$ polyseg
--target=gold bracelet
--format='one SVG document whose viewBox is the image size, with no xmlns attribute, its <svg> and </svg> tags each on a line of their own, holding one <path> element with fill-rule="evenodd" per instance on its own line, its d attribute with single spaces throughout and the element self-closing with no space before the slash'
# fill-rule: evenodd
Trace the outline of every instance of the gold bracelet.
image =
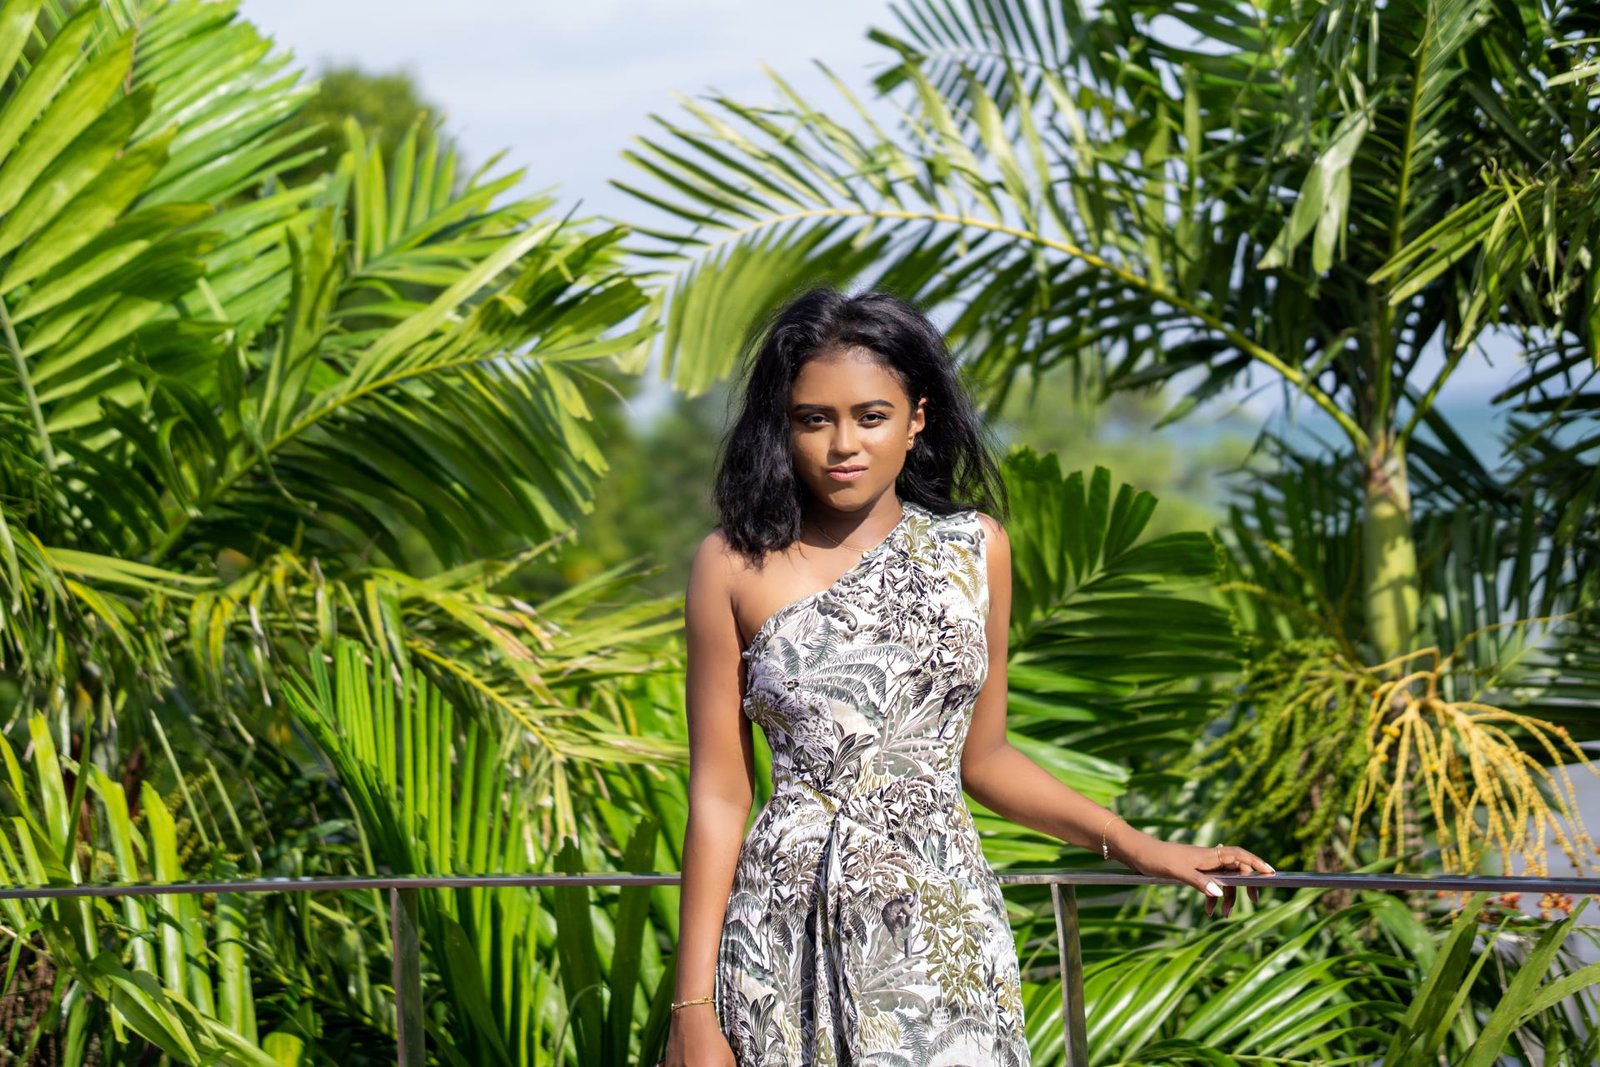
<svg viewBox="0 0 1600 1067">
<path fill-rule="evenodd" d="M 704 1003 L 714 1003 L 714 995 L 674 1002 L 671 1005 L 671 1010 L 675 1012 L 679 1008 L 695 1004 Z"/>
<path fill-rule="evenodd" d="M 1109 849 L 1105 833 L 1106 828 L 1110 822 L 1121 817 L 1114 814 L 1102 825 L 1102 855 L 1103 859 L 1109 859 Z"/>
</svg>

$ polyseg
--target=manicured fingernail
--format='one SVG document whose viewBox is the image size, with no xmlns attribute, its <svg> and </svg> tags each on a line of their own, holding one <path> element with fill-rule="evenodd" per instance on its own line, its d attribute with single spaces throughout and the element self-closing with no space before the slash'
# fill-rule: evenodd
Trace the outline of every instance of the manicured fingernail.
<svg viewBox="0 0 1600 1067">
<path fill-rule="evenodd" d="M 1223 892 L 1220 886 L 1213 881 L 1208 881 L 1205 887 L 1207 892 L 1213 896 L 1221 896 Z"/>
<path fill-rule="evenodd" d="M 1268 863 L 1267 868 L 1269 872 L 1275 874 L 1276 872 L 1275 868 Z"/>
</svg>

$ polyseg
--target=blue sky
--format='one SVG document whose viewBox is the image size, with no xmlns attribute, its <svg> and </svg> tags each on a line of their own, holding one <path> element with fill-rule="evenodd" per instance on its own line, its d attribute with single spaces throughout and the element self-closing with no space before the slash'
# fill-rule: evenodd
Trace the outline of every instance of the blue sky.
<svg viewBox="0 0 1600 1067">
<path fill-rule="evenodd" d="M 243 0 L 241 12 L 313 72 L 329 62 L 353 62 L 370 71 L 409 70 L 424 96 L 443 108 L 449 128 L 475 165 L 504 148 L 508 167 L 527 167 L 530 189 L 557 183 L 566 201 L 582 200 L 581 212 L 636 213 L 636 202 L 604 181 L 644 174 L 618 155 L 634 136 L 657 131 L 647 114 L 677 115 L 675 92 L 693 95 L 714 88 L 743 99 L 764 100 L 771 91 L 761 63 L 766 62 L 804 92 L 820 94 L 825 83 L 810 62 L 816 56 L 854 84 L 864 83 L 886 50 L 865 40 L 869 25 L 894 25 L 888 4 L 869 0 L 809 0 L 808 4 L 721 0 L 672 0 L 662 3 L 581 0 L 568 4 L 455 0 L 447 4 L 401 4 L 359 0 Z"/>
</svg>

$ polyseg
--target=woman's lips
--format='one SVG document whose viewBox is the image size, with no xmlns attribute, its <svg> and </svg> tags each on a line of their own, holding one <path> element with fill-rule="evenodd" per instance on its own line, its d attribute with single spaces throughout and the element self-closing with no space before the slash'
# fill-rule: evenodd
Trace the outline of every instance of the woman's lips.
<svg viewBox="0 0 1600 1067">
<path fill-rule="evenodd" d="M 866 468 L 857 468 L 849 470 L 830 470 L 827 472 L 830 478 L 840 481 L 848 481 L 853 480 L 865 474 Z"/>
</svg>

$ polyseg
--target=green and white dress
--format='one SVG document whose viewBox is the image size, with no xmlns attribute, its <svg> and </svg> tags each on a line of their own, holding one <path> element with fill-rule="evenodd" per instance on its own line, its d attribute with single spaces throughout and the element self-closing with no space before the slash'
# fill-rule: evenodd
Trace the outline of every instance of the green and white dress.
<svg viewBox="0 0 1600 1067">
<path fill-rule="evenodd" d="M 714 1002 L 740 1067 L 1021 1067 L 1029 1064 L 1015 947 L 997 880 L 985 858 L 960 785 L 960 759 L 975 700 L 987 674 L 985 537 L 975 509 L 942 514 L 904 499 L 898 525 L 831 586 L 784 606 L 764 623 L 744 652 L 748 680 L 743 712 L 762 727 L 772 754 L 773 793 L 741 845 L 719 948 Z"/>
</svg>

